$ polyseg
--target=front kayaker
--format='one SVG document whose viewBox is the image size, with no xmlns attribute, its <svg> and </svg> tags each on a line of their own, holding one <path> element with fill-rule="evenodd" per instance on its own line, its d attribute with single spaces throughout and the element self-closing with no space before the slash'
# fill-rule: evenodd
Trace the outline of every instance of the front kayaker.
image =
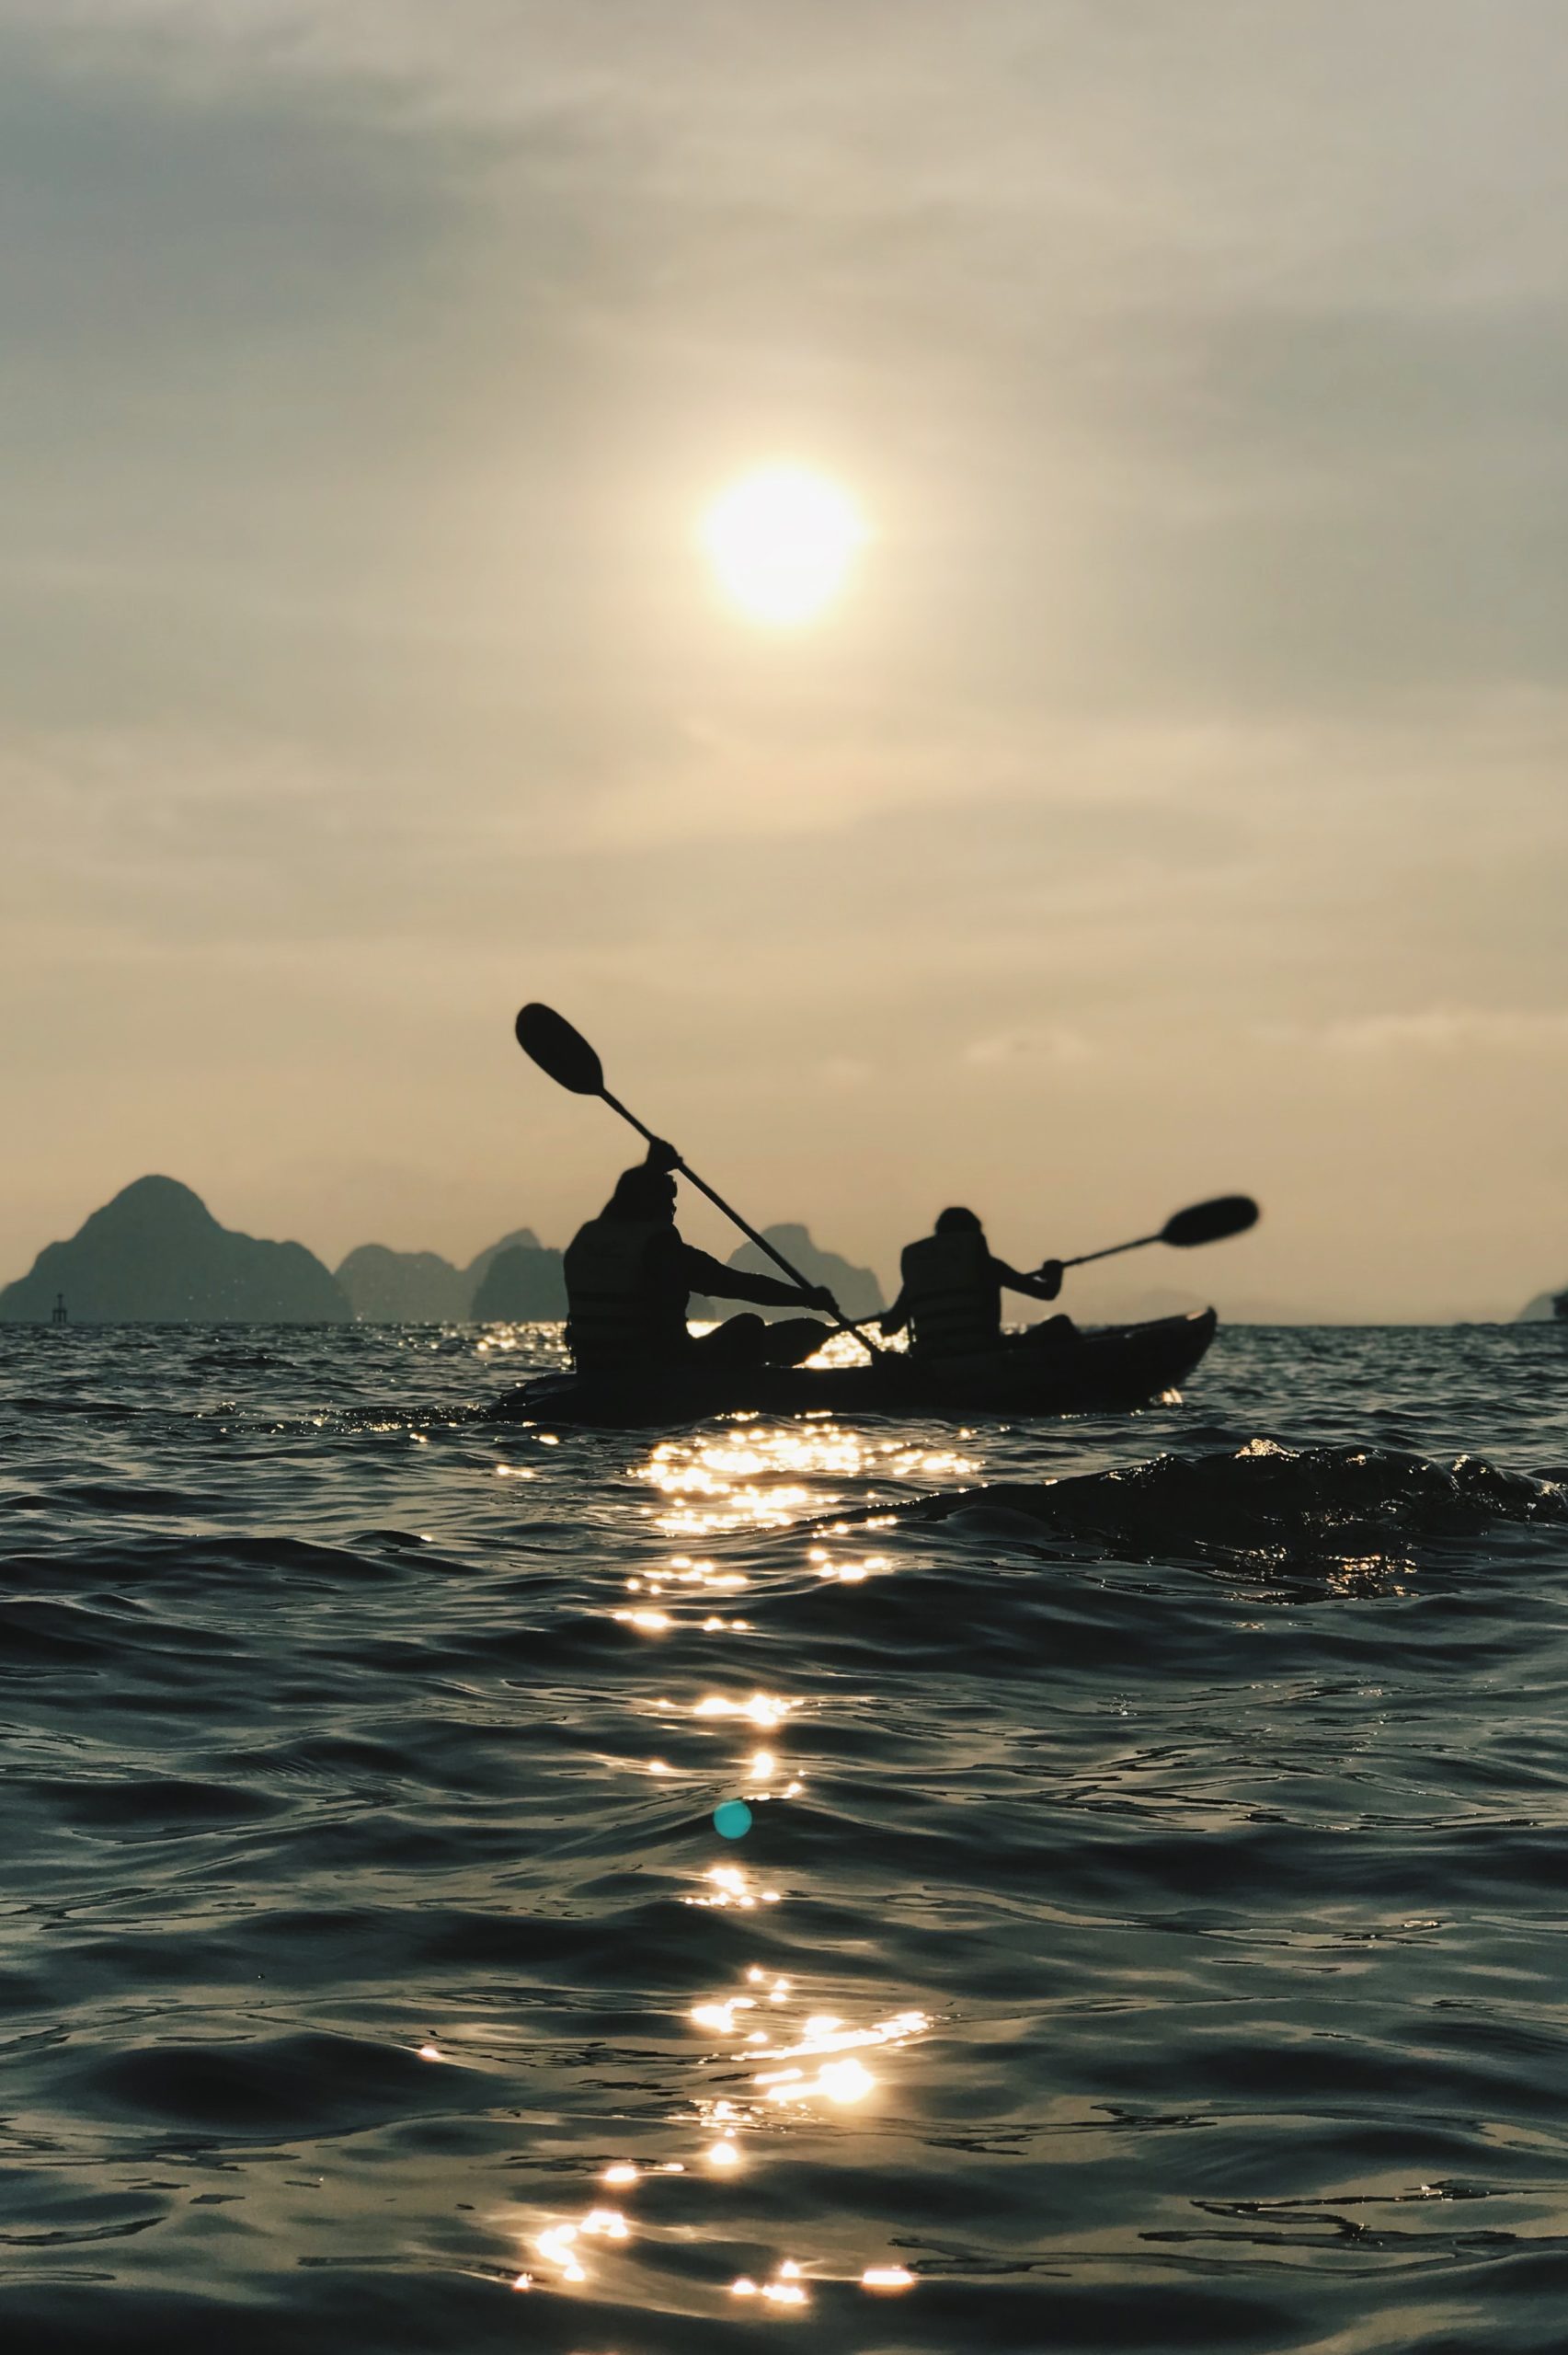
<svg viewBox="0 0 1568 2355">
<path fill-rule="evenodd" d="M 1047 1303 L 1059 1295 L 1063 1275 L 1061 1262 L 1051 1259 L 1031 1274 L 1018 1271 L 991 1254 L 979 1219 L 971 1210 L 954 1206 L 940 1212 L 933 1234 L 905 1247 L 900 1259 L 901 1291 L 881 1319 L 881 1330 L 889 1336 L 911 1326 L 911 1354 L 925 1361 L 978 1356 L 1013 1344 L 1001 1329 L 1001 1290 L 1005 1288 Z M 1077 1338 L 1070 1318 L 1059 1315 L 1032 1328 L 1022 1339 L 1029 1346 L 1052 1345 Z"/>
<path fill-rule="evenodd" d="M 804 1291 L 770 1277 L 736 1269 L 681 1240 L 675 1224 L 674 1148 L 655 1143 L 642 1164 L 624 1172 L 601 1213 L 580 1228 L 565 1253 L 564 1270 L 568 1302 L 567 1343 L 578 1373 L 627 1374 L 655 1372 L 684 1363 L 793 1366 L 813 1354 L 828 1337 L 822 1326 L 810 1317 L 795 1317 L 770 1325 L 756 1315 L 736 1315 L 704 1337 L 691 1334 L 686 1322 L 688 1298 L 695 1292 L 768 1306 L 807 1307 L 836 1315 L 832 1294 L 821 1286 Z"/>
</svg>

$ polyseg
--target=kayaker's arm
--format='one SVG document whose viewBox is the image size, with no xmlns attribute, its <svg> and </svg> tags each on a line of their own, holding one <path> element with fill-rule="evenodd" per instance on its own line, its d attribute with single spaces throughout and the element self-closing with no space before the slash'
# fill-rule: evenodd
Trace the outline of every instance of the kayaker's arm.
<svg viewBox="0 0 1568 2355">
<path fill-rule="evenodd" d="M 990 1263 L 993 1274 L 1003 1287 L 1042 1301 L 1054 1301 L 1061 1292 L 1063 1279 L 1062 1262 L 1048 1259 L 1037 1270 L 1028 1273 L 1017 1271 L 993 1257 Z"/>
<path fill-rule="evenodd" d="M 757 1272 L 738 1269 L 719 1261 L 692 1246 L 681 1243 L 681 1272 L 690 1292 L 758 1305 L 817 1309 L 831 1314 L 831 1295 L 821 1286 L 804 1292 L 793 1285 Z"/>
</svg>

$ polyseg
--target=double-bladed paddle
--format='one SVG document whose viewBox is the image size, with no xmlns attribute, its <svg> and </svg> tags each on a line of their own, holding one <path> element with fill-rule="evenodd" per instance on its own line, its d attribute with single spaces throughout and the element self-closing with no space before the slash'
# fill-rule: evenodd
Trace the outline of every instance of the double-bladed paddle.
<svg viewBox="0 0 1568 2355">
<path fill-rule="evenodd" d="M 1213 1199 L 1174 1213 L 1159 1232 L 1059 1262 L 1063 1268 L 1071 1268 L 1154 1244 L 1163 1244 L 1187 1249 L 1244 1233 L 1259 1221 L 1260 1208 L 1252 1198 L 1238 1195 Z"/>
<path fill-rule="evenodd" d="M 531 1060 L 556 1083 L 572 1093 L 599 1097 L 651 1144 L 663 1142 L 606 1087 L 600 1055 L 574 1027 L 547 1005 L 531 1002 L 519 1012 L 514 1025 L 518 1042 Z M 772 1259 L 804 1292 L 815 1288 L 773 1245 L 678 1156 L 673 1166 Z M 833 1320 L 839 1329 L 853 1336 L 874 1357 L 887 1355 L 857 1326 L 834 1310 Z"/>
</svg>

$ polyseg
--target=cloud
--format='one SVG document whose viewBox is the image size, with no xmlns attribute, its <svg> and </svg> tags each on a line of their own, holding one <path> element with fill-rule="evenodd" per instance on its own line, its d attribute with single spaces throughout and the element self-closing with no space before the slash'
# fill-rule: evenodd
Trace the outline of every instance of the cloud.
<svg viewBox="0 0 1568 2355">
<path fill-rule="evenodd" d="M 951 1163 L 1028 1207 L 1047 1138 L 1064 1220 L 1116 1230 L 1107 1188 L 1212 1190 L 1268 1153 L 1270 1290 L 1310 1292 L 1366 1213 L 1335 1188 L 1389 1186 L 1354 1281 L 1368 1301 L 1417 1303 L 1455 1234 L 1505 1298 L 1561 1219 L 1555 1139 L 1568 738 L 1567 356 L 1568 63 L 1556 1 L 1370 0 L 1365 8 L 1102 0 L 0 0 L 6 538 L 0 556 L 0 780 L 9 816 L 1 960 L 30 1092 L 11 1182 L 86 1194 L 102 1153 L 162 1166 L 169 1124 L 226 1170 L 293 1123 L 288 1167 L 393 1166 L 410 1123 L 453 1168 L 520 1169 L 557 1234 L 602 1175 L 590 1131 L 509 1092 L 510 1006 L 538 989 L 601 1024 L 693 1132 L 733 1109 L 738 1153 L 782 1216 L 825 1206 L 864 1257 Z M 731 472 L 780 452 L 838 470 L 874 511 L 878 539 L 833 626 L 783 649 L 717 609 L 692 550 L 693 517 Z M 1467 1132 L 1477 1088 L 1518 1147 L 1505 1180 Z M 831 1094 L 833 1154 L 790 1109 Z M 1426 1171 L 1431 1217 L 1408 1245 L 1410 1169 Z"/>
<path fill-rule="evenodd" d="M 190 605 L 295 601 L 292 662 L 310 664 L 309 627 L 498 639 L 498 615 L 527 612 L 521 661 L 580 684 L 586 646 L 614 644 L 621 670 L 679 669 L 690 645 L 669 617 L 692 590 L 658 578 L 687 505 L 780 431 L 806 437 L 874 488 L 887 550 L 876 602 L 898 619 L 887 650 L 948 697 L 1328 711 L 1505 678 L 1561 681 L 1568 626 L 1568 455 L 1555 424 L 1568 386 L 1568 172 L 1554 126 L 1568 81 L 1553 9 L 1522 0 L 1484 34 L 1466 0 L 1381 0 L 1354 20 L 1302 6 L 1248 17 L 1228 0 L 1104 12 L 1068 0 L 955 15 L 944 0 L 766 0 L 744 9 L 687 0 L 598 9 L 486 0 L 10 0 L 0 26 L 55 89 L 40 148 L 62 155 L 40 302 L 97 270 L 100 298 L 71 316 L 98 339 L 98 365 L 63 366 L 23 419 L 47 443 L 63 398 L 91 478 L 77 508 L 63 468 L 42 472 L 36 552 L 57 556 L 62 517 L 100 557 L 106 528 L 183 564 Z M 158 386 L 107 435 L 91 402 L 106 360 L 122 379 L 138 336 Z M 144 530 L 147 473 L 169 485 L 156 532 Z M 25 343 L 65 357 L 46 315 Z M 543 556 L 548 594 L 530 595 L 527 547 Z"/>
<path fill-rule="evenodd" d="M 1013 1064 L 1040 1064 L 1070 1067 L 1094 1062 L 1102 1051 L 1082 1030 L 1063 1023 L 1037 1028 L 991 1034 L 971 1041 L 963 1051 L 963 1062 L 980 1069 L 1001 1069 Z"/>
<path fill-rule="evenodd" d="M 596 10 L 569 0 L 4 0 L 0 18 L 69 68 L 144 77 L 206 101 L 329 92 L 406 132 L 456 125 L 561 175 L 580 158 L 647 201 L 691 201 L 711 236 L 726 219 L 757 229 L 786 201 L 807 236 L 818 217 L 843 232 L 904 218 L 994 260 L 996 281 L 1034 288 L 1047 267 L 1056 297 L 1191 304 L 1199 295 L 1305 311 L 1322 302 L 1392 307 L 1553 295 L 1560 284 L 1565 169 L 1558 130 L 1568 77 L 1555 0 L 1514 0 L 1506 12 L 1483 17 L 1465 0 L 1373 0 L 1352 17 L 1298 4 L 1259 14 L 1233 0 L 1191 0 L 1177 17 L 1159 0 L 1133 0 L 1112 14 L 1086 0 L 1030 0 L 957 17 L 944 0 L 631 0 Z M 879 280 L 898 255 L 874 254 Z"/>
<path fill-rule="evenodd" d="M 1568 1007 L 1530 1009 L 1436 1006 L 1415 1012 L 1368 1014 L 1328 1024 L 1317 1030 L 1275 1026 L 1265 1035 L 1282 1043 L 1308 1043 L 1331 1055 L 1362 1059 L 1511 1055 L 1553 1058 L 1568 1051 Z"/>
</svg>

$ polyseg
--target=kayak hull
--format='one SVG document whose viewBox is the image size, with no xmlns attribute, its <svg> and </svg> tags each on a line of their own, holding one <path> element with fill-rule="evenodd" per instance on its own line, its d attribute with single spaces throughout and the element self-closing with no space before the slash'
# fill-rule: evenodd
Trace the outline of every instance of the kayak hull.
<svg viewBox="0 0 1568 2355">
<path fill-rule="evenodd" d="M 700 1362 L 639 1377 L 564 1373 L 541 1377 L 509 1393 L 490 1409 L 491 1419 L 608 1430 L 673 1427 L 727 1413 L 921 1416 L 962 1419 L 992 1414 L 1015 1419 L 1127 1410 L 1156 1400 L 1185 1379 L 1206 1353 L 1217 1326 L 1211 1309 L 1139 1325 L 1084 1329 L 1067 1349 L 1015 1343 L 994 1352 L 933 1369 L 898 1353 L 857 1365 L 819 1369 L 708 1367 Z"/>
</svg>

